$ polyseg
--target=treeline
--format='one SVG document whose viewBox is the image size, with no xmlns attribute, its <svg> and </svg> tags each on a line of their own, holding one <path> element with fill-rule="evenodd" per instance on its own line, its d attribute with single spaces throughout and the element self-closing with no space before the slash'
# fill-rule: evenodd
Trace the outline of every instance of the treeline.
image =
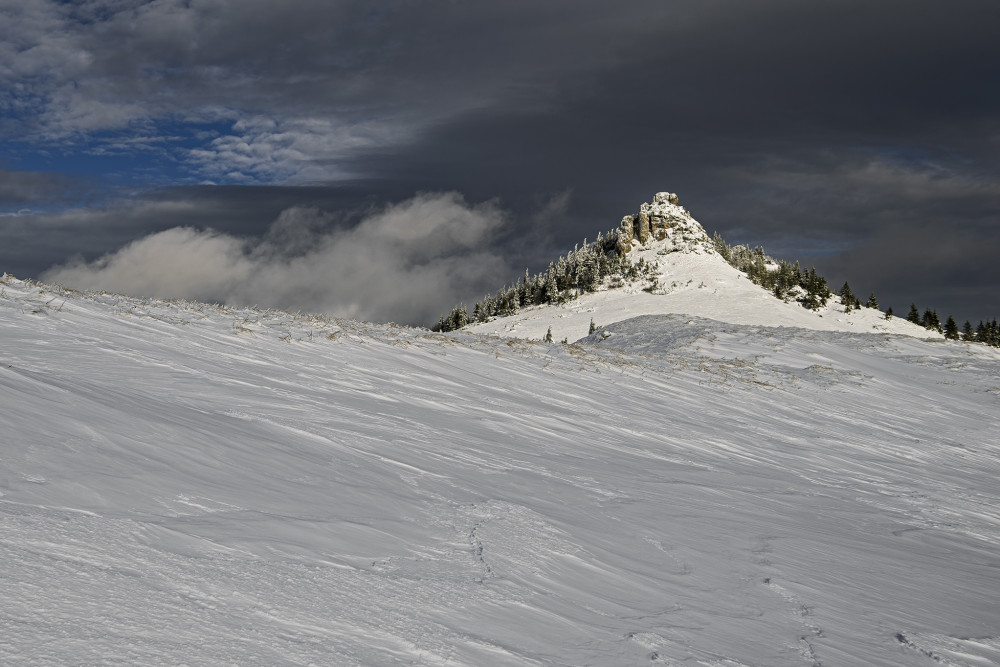
<svg viewBox="0 0 1000 667">
<path fill-rule="evenodd" d="M 438 320 L 431 330 L 445 332 L 455 330 L 472 323 L 483 323 L 493 317 L 514 315 L 523 307 L 566 302 L 585 293 L 596 291 L 606 278 L 610 278 L 610 285 L 615 288 L 626 283 L 654 276 L 657 266 L 640 259 L 635 265 L 626 257 L 618 253 L 616 236 L 611 232 L 606 236 L 600 234 L 594 243 L 587 242 L 549 265 L 546 271 L 531 275 L 526 268 L 524 277 L 511 286 L 506 286 L 476 302 L 471 313 L 463 303 Z"/>
<path fill-rule="evenodd" d="M 471 313 L 464 303 L 440 318 L 433 331 L 444 332 L 456 330 L 470 324 L 488 322 L 491 318 L 514 315 L 522 308 L 535 305 L 564 303 L 586 293 L 596 291 L 608 278 L 608 286 L 612 288 L 640 280 L 651 280 L 648 290 L 655 289 L 658 266 L 641 258 L 634 265 L 627 256 L 620 253 L 616 234 L 612 232 L 605 235 L 599 234 L 595 243 L 584 243 L 548 266 L 547 270 L 533 275 L 526 269 L 524 277 L 475 303 Z M 793 299 L 813 311 L 825 306 L 835 293 L 847 311 L 864 308 L 880 309 L 874 291 L 864 303 L 853 292 L 846 281 L 837 293 L 829 289 L 826 279 L 817 273 L 815 267 L 805 270 L 799 264 L 770 258 L 761 247 L 729 246 L 716 232 L 711 240 L 714 249 L 732 266 L 747 275 L 750 280 L 770 291 L 781 300 Z M 935 309 L 926 309 L 922 316 L 912 304 L 906 320 L 945 335 L 946 339 L 974 342 L 1000 347 L 1000 327 L 997 320 L 981 321 L 975 329 L 968 320 L 960 329 L 951 314 L 943 325 Z M 894 316 L 890 306 L 885 313 L 886 320 Z"/>
<path fill-rule="evenodd" d="M 794 264 L 768 257 L 761 247 L 729 246 L 716 232 L 712 240 L 714 248 L 728 263 L 744 273 L 754 282 L 772 291 L 775 296 L 782 299 L 792 295 L 804 306 L 815 310 L 824 305 L 834 292 L 829 291 L 825 278 L 817 274 L 814 267 L 807 271 L 802 270 L 798 262 Z M 968 319 L 960 329 L 952 315 L 942 324 L 936 310 L 926 309 L 922 316 L 915 305 L 912 305 L 906 319 L 925 328 L 942 334 L 948 339 L 982 343 L 1000 347 L 1000 328 L 996 319 L 992 321 L 981 321 L 975 329 Z M 846 281 L 837 293 L 847 312 L 864 307 L 878 309 L 879 304 L 874 291 L 864 303 L 852 291 Z M 894 316 L 890 306 L 885 313 L 886 320 Z"/>
<path fill-rule="evenodd" d="M 1000 327 L 996 318 L 991 321 L 980 321 L 977 327 L 974 328 L 968 319 L 960 329 L 953 317 L 949 315 L 943 326 L 935 309 L 926 309 L 922 316 L 915 304 L 911 304 L 910 310 L 906 319 L 927 329 L 943 334 L 947 339 L 981 343 L 1000 348 Z"/>
<path fill-rule="evenodd" d="M 827 301 L 832 294 L 824 277 L 819 275 L 813 267 L 806 271 L 801 268 L 799 262 L 791 263 L 781 260 L 776 260 L 767 256 L 761 247 L 750 248 L 743 245 L 729 246 L 716 231 L 712 239 L 713 247 L 730 265 L 744 273 L 755 283 L 771 291 L 778 298 L 784 300 L 791 295 L 805 307 L 814 310 L 826 305 Z"/>
</svg>

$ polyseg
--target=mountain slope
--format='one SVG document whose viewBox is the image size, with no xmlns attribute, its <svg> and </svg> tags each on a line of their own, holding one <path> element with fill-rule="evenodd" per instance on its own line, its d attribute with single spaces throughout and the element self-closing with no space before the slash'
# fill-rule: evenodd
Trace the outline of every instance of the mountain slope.
<svg viewBox="0 0 1000 667">
<path fill-rule="evenodd" d="M 711 322 L 694 317 L 652 316 L 612 324 L 580 345 L 550 345 L 254 311 L 74 293 L 5 278 L 0 294 L 0 506 L 3 603 L 0 607 L 0 664 L 483 665 L 983 665 L 1000 660 L 998 460 L 1000 354 L 989 347 L 882 334 L 861 335 Z"/>
<path fill-rule="evenodd" d="M 791 299 L 787 301 L 776 298 L 771 292 L 751 282 L 747 276 L 730 265 L 715 251 L 705 230 L 677 201 L 677 195 L 663 192 L 655 195 L 652 202 L 643 204 L 636 216 L 626 216 L 618 233 L 619 247 L 632 265 L 641 262 L 657 265 L 655 286 L 644 280 L 618 286 L 607 280 L 597 292 L 585 293 L 565 303 L 528 307 L 515 314 L 468 326 L 467 330 L 477 333 L 541 340 L 550 328 L 554 339 L 574 341 L 588 334 L 591 320 L 600 326 L 642 315 L 665 314 L 687 314 L 729 323 L 796 327 L 825 331 L 898 333 L 926 338 L 941 338 L 939 334 L 899 318 L 885 319 L 885 314 L 877 309 L 864 308 L 847 312 L 836 296 L 816 311 L 806 309 Z"/>
</svg>

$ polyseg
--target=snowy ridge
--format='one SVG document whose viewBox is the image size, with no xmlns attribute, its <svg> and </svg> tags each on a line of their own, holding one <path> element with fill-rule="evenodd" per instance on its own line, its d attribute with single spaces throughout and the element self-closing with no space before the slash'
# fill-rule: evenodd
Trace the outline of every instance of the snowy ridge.
<svg viewBox="0 0 1000 667">
<path fill-rule="evenodd" d="M 597 292 L 584 294 L 565 303 L 528 307 L 513 315 L 466 327 L 471 332 L 539 340 L 543 340 L 550 327 L 554 340 L 572 342 L 588 335 L 591 320 L 599 327 L 641 315 L 684 314 L 737 324 L 796 327 L 824 331 L 892 333 L 935 339 L 943 336 L 898 317 L 886 320 L 884 312 L 869 308 L 847 311 L 836 295 L 827 304 L 814 312 L 793 301 L 783 301 L 748 279 L 746 275 L 731 266 L 715 251 L 705 230 L 678 202 L 677 194 L 662 192 L 654 196 L 652 203 L 644 203 L 637 214 L 624 217 L 618 232 L 618 246 L 634 264 L 640 261 L 658 266 L 654 285 L 646 282 L 616 285 L 608 281 Z"/>
<path fill-rule="evenodd" d="M 0 286 L 0 557 L 3 563 L 0 664 L 483 665 L 954 665 L 969 667 L 1000 662 L 999 584 L 1000 494 L 996 480 L 1000 416 L 1000 354 L 991 347 L 894 335 L 724 323 L 687 316 L 655 315 L 612 323 L 578 345 L 558 345 L 211 306 L 78 293 L 4 277 Z"/>
</svg>

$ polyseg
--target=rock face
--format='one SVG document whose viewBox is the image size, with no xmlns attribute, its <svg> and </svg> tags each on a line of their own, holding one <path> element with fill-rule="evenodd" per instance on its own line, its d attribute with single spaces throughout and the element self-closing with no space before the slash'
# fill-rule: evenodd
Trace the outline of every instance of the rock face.
<svg viewBox="0 0 1000 667">
<path fill-rule="evenodd" d="M 636 233 L 636 237 L 639 241 L 640 244 L 645 244 L 649 237 L 650 233 L 650 220 L 647 209 L 641 208 L 637 218 Z M 646 203 L 642 206 L 645 207 Z"/>
<path fill-rule="evenodd" d="M 632 241 L 635 235 L 634 216 L 628 215 L 623 217 L 618 232 L 618 248 L 619 254 L 625 254 L 631 250 Z"/>
<path fill-rule="evenodd" d="M 671 250 L 682 250 L 710 240 L 705 231 L 679 203 L 676 193 L 660 192 L 654 195 L 652 203 L 643 203 L 637 214 L 623 217 L 618 232 L 617 246 L 619 254 L 627 254 L 635 244 L 644 245 L 651 240 L 659 242 L 672 242 Z"/>
</svg>

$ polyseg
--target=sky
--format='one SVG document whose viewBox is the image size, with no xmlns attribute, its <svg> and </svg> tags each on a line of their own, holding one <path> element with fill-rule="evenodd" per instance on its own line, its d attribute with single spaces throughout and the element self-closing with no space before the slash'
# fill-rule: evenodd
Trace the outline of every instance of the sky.
<svg viewBox="0 0 1000 667">
<path fill-rule="evenodd" d="M 85 288 L 308 311 L 428 326 L 458 301 L 470 302 L 609 229 L 659 191 L 674 191 L 698 221 L 730 242 L 760 245 L 771 255 L 816 266 L 835 288 L 848 279 L 854 291 L 904 315 L 911 303 L 975 322 L 1000 316 L 1000 280 L 995 269 L 1000 230 L 1000 4 L 994 0 L 924 1 L 782 0 L 530 1 L 268 2 L 253 0 L 93 1 L 0 0 L 0 271 Z"/>
</svg>

